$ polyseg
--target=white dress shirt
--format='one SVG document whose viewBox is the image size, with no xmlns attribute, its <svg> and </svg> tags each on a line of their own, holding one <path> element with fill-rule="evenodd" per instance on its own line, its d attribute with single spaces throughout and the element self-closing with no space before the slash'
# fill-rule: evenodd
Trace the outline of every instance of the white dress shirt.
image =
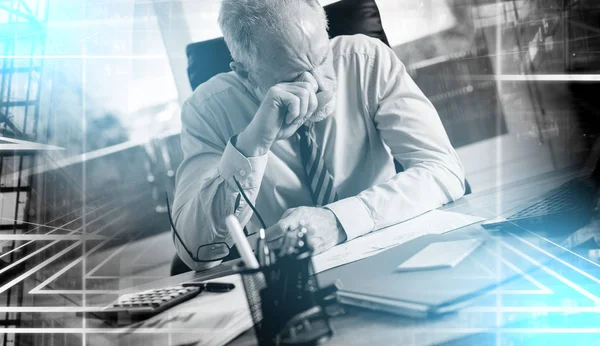
<svg viewBox="0 0 600 346">
<path fill-rule="evenodd" d="M 337 105 L 333 114 L 325 120 L 315 124 L 313 134 L 331 174 L 340 200 L 326 206 L 336 215 L 349 240 L 418 215 L 461 197 L 465 188 L 463 167 L 445 132 L 436 110 L 416 85 L 391 49 L 378 40 L 361 35 L 335 37 L 331 41 L 334 68 L 337 78 Z M 296 136 L 274 143 L 269 152 L 262 157 L 244 157 L 229 140 L 248 125 L 260 106 L 255 94 L 232 72 L 217 75 L 198 87 L 182 108 L 182 132 L 181 139 L 184 159 L 177 172 L 176 194 L 173 211 L 176 226 L 188 248 L 193 252 L 201 245 L 217 241 L 233 244 L 223 221 L 228 214 L 235 214 L 250 231 L 260 229 L 260 223 L 244 201 L 234 210 L 239 193 L 233 177 L 237 178 L 268 226 L 275 224 L 289 207 L 312 206 L 310 187 L 307 182 Z M 179 242 L 174 239 L 180 258 L 193 269 L 200 270 L 206 266 L 192 261 Z M 406 170 L 397 174 L 393 162 L 394 157 Z"/>
</svg>

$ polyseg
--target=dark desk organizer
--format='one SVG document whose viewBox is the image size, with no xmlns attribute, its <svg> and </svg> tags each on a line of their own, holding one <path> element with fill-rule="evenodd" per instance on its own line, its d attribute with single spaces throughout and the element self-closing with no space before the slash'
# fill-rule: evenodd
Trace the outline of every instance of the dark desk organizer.
<svg viewBox="0 0 600 346">
<path fill-rule="evenodd" d="M 327 305 L 336 300 L 330 299 L 337 290 L 337 285 L 332 285 L 320 290 L 317 278 L 314 274 L 311 258 L 311 251 L 307 250 L 298 254 L 287 255 L 279 258 L 275 264 L 257 269 L 246 269 L 242 267 L 237 269 L 241 275 L 251 315 L 253 320 L 255 333 L 260 346 L 317 345 L 327 342 L 333 335 L 326 309 Z"/>
</svg>

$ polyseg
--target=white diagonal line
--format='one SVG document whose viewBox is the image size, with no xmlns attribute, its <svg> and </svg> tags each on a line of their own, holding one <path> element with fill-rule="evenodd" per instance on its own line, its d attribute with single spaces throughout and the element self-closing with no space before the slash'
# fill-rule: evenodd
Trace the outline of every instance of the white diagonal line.
<svg viewBox="0 0 600 346">
<path fill-rule="evenodd" d="M 41 283 L 28 292 L 30 294 L 36 294 L 40 287 L 44 287 L 49 283 L 82 261 L 83 257 L 84 256 L 81 256 L 62 268 L 62 269 L 57 272 Z"/>
<path fill-rule="evenodd" d="M 583 307 L 561 306 L 532 306 L 528 307 L 520 306 L 492 306 L 486 307 L 474 306 L 462 308 L 462 311 L 467 312 L 510 312 L 514 313 L 518 312 L 523 313 L 532 313 L 536 312 L 543 313 L 600 313 L 600 307 L 596 306 L 592 307 Z"/>
<path fill-rule="evenodd" d="M 532 283 L 540 289 L 540 294 L 553 294 L 554 292 L 544 285 L 523 271 L 513 264 L 506 260 L 507 259 L 501 258 L 502 262 L 510 268 L 521 275 Z"/>
<path fill-rule="evenodd" d="M 41 289 L 42 288 L 72 267 L 78 263 L 86 256 L 94 252 L 99 248 L 111 240 L 119 234 L 125 230 L 125 228 L 123 228 L 111 238 L 104 241 L 93 248 L 87 253 L 81 256 L 77 259 L 58 272 L 54 274 L 28 292 L 31 294 L 38 294 Z M 118 221 L 124 217 L 122 214 L 110 223 L 103 227 L 106 227 L 113 224 L 113 223 Z"/>
<path fill-rule="evenodd" d="M 600 298 L 597 297 L 581 287 L 560 275 L 551 269 L 545 266 L 534 259 L 515 248 L 508 244 L 504 243 L 503 245 L 524 258 L 544 271 L 553 276 L 557 279 L 573 289 L 586 297 L 591 300 L 596 304 L 600 304 Z"/>
<path fill-rule="evenodd" d="M 95 267 L 86 274 L 86 278 L 90 277 L 95 272 L 115 256 L 124 250 L 129 244 L 128 242 L 127 244 L 125 244 L 120 247 L 116 251 L 112 251 L 110 255 L 101 262 Z"/>
<path fill-rule="evenodd" d="M 95 311 L 98 311 L 98 307 L 74 307 L 52 306 L 41 306 L 19 307 L 6 307 L 0 306 L 0 312 L 17 313 L 59 313 Z M 105 307 L 103 304 L 102 308 Z"/>
<path fill-rule="evenodd" d="M 6 267 L 0 270 L 0 274 L 10 269 L 32 257 L 50 247 L 60 242 L 58 239 L 29 254 L 12 263 Z M 115 222 L 122 217 L 122 216 L 113 220 L 107 224 L 103 226 L 96 231 L 90 234 L 92 235 L 98 233 L 114 223 Z M 118 207 L 103 216 L 99 217 L 96 219 L 91 221 L 88 225 L 111 213 L 119 209 Z"/>
<path fill-rule="evenodd" d="M 110 237 L 99 244 L 83 255 L 78 259 L 69 264 L 67 267 L 62 269 L 48 278 L 43 282 L 38 285 L 28 292 L 31 294 L 44 294 L 51 293 L 60 294 L 58 293 L 66 290 L 41 290 L 51 282 L 78 263 L 86 257 L 92 254 L 100 248 L 116 237 L 120 234 L 127 230 L 127 228 L 122 228 Z M 113 253 L 99 265 L 90 272 L 91 273 L 86 274 L 84 279 L 87 279 L 91 274 L 97 270 L 97 268 L 114 256 L 115 254 L 119 252 L 127 245 L 131 243 L 131 240 L 125 245 L 120 248 L 120 249 Z M 82 290 L 67 290 L 70 293 L 79 292 Z M 94 290 L 85 290 L 86 293 L 94 293 Z M 121 219 L 125 216 L 122 215 L 116 218 Z M 101 292 L 106 293 L 111 291 L 103 291 Z M 108 225 L 110 225 L 116 221 L 114 221 Z"/>
<path fill-rule="evenodd" d="M 30 244 L 35 241 L 30 241 L 26 243 L 1 255 L 0 254 L 0 258 L 1 258 L 13 252 L 18 250 L 20 248 Z M 110 201 L 99 207 L 85 214 L 90 214 L 96 212 L 101 209 L 120 199 Z M 58 229 L 62 229 L 62 227 L 66 226 L 76 221 L 77 221 L 83 217 L 83 215 L 62 225 L 58 227 Z M 46 234 L 50 234 L 56 231 L 57 227 L 48 226 L 47 225 L 42 227 L 54 228 Z M 27 234 L 32 232 L 40 228 L 38 227 L 24 233 Z M 76 229 L 71 231 L 79 233 L 82 227 Z M 67 216 L 73 212 L 60 216 L 62 217 Z M 10 242 L 8 241 L 4 241 L 0 245 Z M 51 223 L 59 218 L 52 220 L 51 219 Z M 78 209 L 84 209 L 80 208 Z"/>
<path fill-rule="evenodd" d="M 94 235 L 95 236 L 80 234 L 71 234 L 59 235 L 35 234 L 26 235 L 22 234 L 10 235 L 0 235 L 0 240 L 18 241 L 29 240 L 35 241 L 56 240 L 80 240 L 84 238 L 91 240 L 99 240 L 106 239 L 106 236 Z"/>
<path fill-rule="evenodd" d="M 551 257 L 579 272 L 583 275 L 599 283 L 598 279 L 595 278 L 573 266 L 540 248 L 528 242 L 524 239 L 511 232 L 508 232 L 514 237 L 515 237 L 521 241 Z M 583 260 L 587 262 L 592 265 L 600 268 L 599 264 L 594 262 L 589 259 L 569 250 L 566 248 L 534 233 L 523 227 L 522 229 L 555 246 Z"/>
<path fill-rule="evenodd" d="M 528 290 L 504 290 L 501 292 L 505 293 L 518 294 L 522 294 L 526 292 L 528 294 L 553 294 L 554 292 L 544 285 L 529 275 L 512 263 L 500 256 L 497 252 L 492 250 L 485 246 L 485 250 L 492 255 L 498 258 L 506 265 L 514 271 L 521 275 L 529 281 L 539 289 L 538 291 Z M 521 255 L 517 253 L 517 255 Z M 504 242 L 501 243 L 504 244 Z"/>
<path fill-rule="evenodd" d="M 7 252 L 0 255 L 0 259 L 1 258 L 10 254 L 10 253 L 15 252 L 24 247 L 32 243 L 33 243 L 33 241 L 29 241 L 29 242 L 22 244 L 19 246 Z"/>
<path fill-rule="evenodd" d="M 6 284 L 0 287 L 0 293 L 2 293 L 13 286 L 13 285 L 41 269 L 46 265 L 52 262 L 66 253 L 70 251 L 81 244 L 81 241 L 78 241 L 46 260 L 12 280 Z"/>
<path fill-rule="evenodd" d="M 28 222 L 21 220 L 16 220 L 13 218 L 0 217 L 0 219 L 5 220 L 7 220 L 13 222 L 17 222 L 21 224 L 25 224 L 29 225 L 38 226 L 32 230 L 30 231 L 33 231 L 40 228 L 41 227 L 54 228 L 52 229 L 57 230 L 72 231 L 71 229 L 63 228 L 60 226 L 54 227 L 36 223 Z"/>
<path fill-rule="evenodd" d="M 567 81 L 592 82 L 600 81 L 600 74 L 515 74 L 504 74 L 502 75 L 473 75 L 469 77 L 474 80 L 479 80 L 514 81 Z"/>
<path fill-rule="evenodd" d="M 89 280 L 96 280 L 119 279 L 123 279 L 123 276 L 114 275 L 112 276 L 91 276 L 86 278 Z M 144 279 L 153 280 L 162 279 L 165 277 L 161 276 L 140 276 L 137 275 L 133 276 L 128 276 L 128 278 L 137 279 Z"/>
<path fill-rule="evenodd" d="M 94 290 L 88 289 L 84 290 L 78 289 L 71 290 L 65 289 L 63 290 L 59 289 L 53 290 L 55 289 L 50 289 L 48 290 L 39 290 L 35 292 L 31 292 L 29 293 L 38 295 L 49 294 L 55 295 L 77 294 L 108 294 L 113 293 L 116 291 L 114 290 Z"/>
<path fill-rule="evenodd" d="M 45 234 L 50 234 L 72 223 L 81 219 L 83 215 L 76 218 L 60 226 L 54 227 L 56 226 L 49 226 L 48 224 L 53 222 L 63 217 L 65 217 L 83 208 L 79 208 L 75 210 L 66 214 L 60 216 L 50 221 L 45 225 L 41 225 L 28 231 L 22 234 L 28 234 L 42 227 L 52 228 L 52 230 Z M 121 199 L 115 199 L 104 204 L 87 213 L 84 210 L 84 214 L 89 214 L 96 212 L 101 209 Z M 80 232 L 81 226 L 75 230 L 68 230 L 73 231 Z M 6 242 L 0 243 L 0 245 L 7 243 L 9 241 L 4 241 Z M 28 243 L 23 245 L 31 243 L 31 242 Z"/>
<path fill-rule="evenodd" d="M 155 245 L 155 244 L 160 238 L 156 236 L 146 248 L 146 252 L 148 249 L 152 249 L 150 248 Z M 145 253 L 144 251 L 140 251 L 140 253 L 131 261 L 131 265 L 132 264 L 138 261 Z"/>
<path fill-rule="evenodd" d="M 533 248 L 543 253 L 561 263 L 577 272 L 586 277 L 594 281 L 599 284 L 600 284 L 600 280 L 596 278 L 576 267 L 565 261 L 546 251 L 542 249 L 520 237 L 516 235 L 511 232 L 509 232 L 512 236 L 527 244 Z M 573 252 L 568 251 L 571 253 Z"/>
</svg>

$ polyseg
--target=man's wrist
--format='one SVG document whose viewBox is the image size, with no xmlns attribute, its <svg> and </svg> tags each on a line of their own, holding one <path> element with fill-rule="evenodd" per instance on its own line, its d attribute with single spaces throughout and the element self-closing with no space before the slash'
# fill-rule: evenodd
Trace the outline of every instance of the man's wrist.
<svg viewBox="0 0 600 346">
<path fill-rule="evenodd" d="M 246 129 L 239 134 L 235 143 L 233 143 L 237 150 L 245 156 L 248 157 L 257 157 L 265 155 L 270 149 L 271 143 L 267 141 L 262 140 L 257 136 L 252 133 L 250 129 Z"/>
<path fill-rule="evenodd" d="M 347 235 L 342 225 L 337 217 L 334 212 L 329 209 L 325 208 L 323 210 L 327 210 L 335 221 L 338 233 L 337 238 L 337 244 L 344 243 L 347 239 Z"/>
</svg>

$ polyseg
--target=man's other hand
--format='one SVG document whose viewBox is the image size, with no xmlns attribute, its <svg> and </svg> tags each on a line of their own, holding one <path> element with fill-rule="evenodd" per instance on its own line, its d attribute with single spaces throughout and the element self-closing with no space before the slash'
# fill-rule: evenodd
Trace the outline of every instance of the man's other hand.
<svg viewBox="0 0 600 346">
<path fill-rule="evenodd" d="M 286 210 L 278 223 L 270 227 L 266 232 L 268 238 L 273 239 L 280 237 L 287 232 L 292 231 L 296 232 L 304 228 L 307 230 L 307 239 L 315 254 L 320 253 L 346 240 L 346 235 L 341 225 L 333 212 L 325 208 L 307 207 L 299 207 Z"/>
</svg>

